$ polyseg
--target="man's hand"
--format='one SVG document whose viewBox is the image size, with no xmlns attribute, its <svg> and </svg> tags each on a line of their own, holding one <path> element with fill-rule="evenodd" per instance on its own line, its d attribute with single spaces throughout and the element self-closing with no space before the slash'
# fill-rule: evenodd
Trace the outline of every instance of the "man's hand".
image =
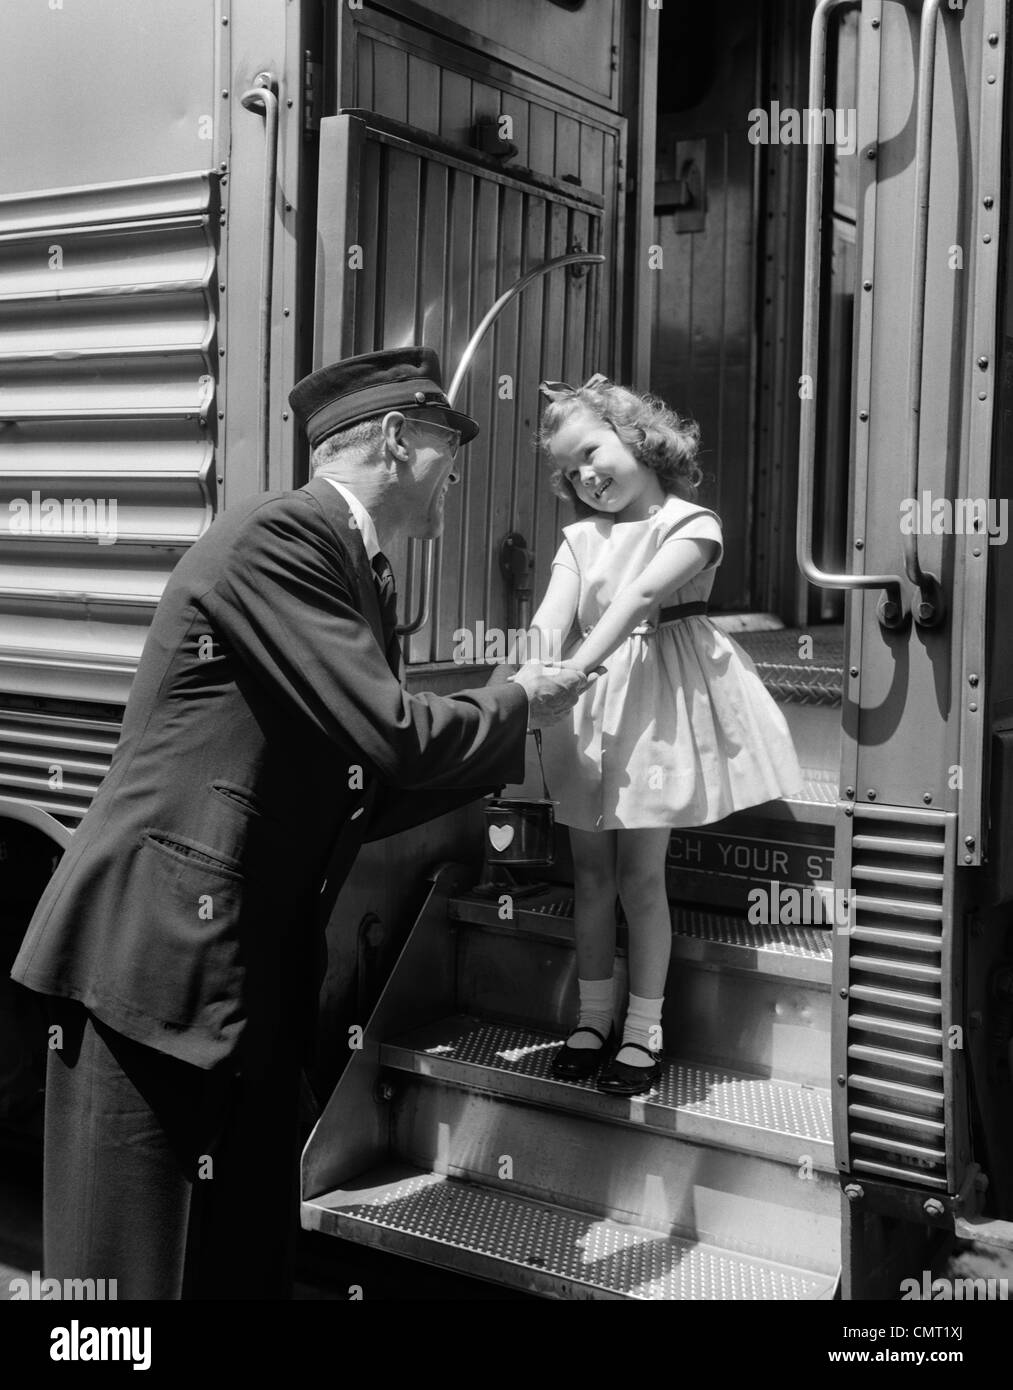
<svg viewBox="0 0 1013 1390">
<path fill-rule="evenodd" d="M 529 700 L 528 721 L 529 730 L 541 729 L 554 723 L 575 705 L 578 697 L 588 687 L 588 680 L 581 672 L 571 668 L 559 667 L 546 668 L 540 663 L 531 661 L 525 664 L 512 678 L 524 688 Z"/>
</svg>

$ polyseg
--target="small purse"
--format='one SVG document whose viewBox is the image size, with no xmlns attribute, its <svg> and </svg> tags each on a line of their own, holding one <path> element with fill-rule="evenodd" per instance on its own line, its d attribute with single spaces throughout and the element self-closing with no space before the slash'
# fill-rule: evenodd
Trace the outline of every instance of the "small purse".
<svg viewBox="0 0 1013 1390">
<path fill-rule="evenodd" d="M 490 865 L 544 867 L 554 863 L 554 804 L 547 787 L 542 759 L 542 739 L 540 729 L 533 732 L 543 785 L 543 797 L 539 799 L 513 798 L 495 798 L 484 810 L 486 821 L 486 845 L 487 859 Z"/>
</svg>

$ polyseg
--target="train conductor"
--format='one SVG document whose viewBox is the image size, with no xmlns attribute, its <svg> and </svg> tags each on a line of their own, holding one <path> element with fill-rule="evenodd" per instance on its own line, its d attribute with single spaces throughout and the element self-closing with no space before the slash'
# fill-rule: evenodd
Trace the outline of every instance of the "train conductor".
<svg viewBox="0 0 1013 1390">
<path fill-rule="evenodd" d="M 219 517 L 177 564 L 153 619 L 108 774 L 40 902 L 11 973 L 22 984 L 51 997 L 43 1180 L 46 1277 L 116 1279 L 119 1299 L 288 1298 L 297 1201 L 299 1072 L 314 1018 L 324 920 L 320 901 L 331 902 L 361 843 L 416 824 L 524 775 L 525 732 L 562 716 L 586 682 L 575 673 L 524 667 L 510 683 L 445 697 L 407 694 L 400 680 L 393 578 L 383 552 L 399 536 L 438 536 L 459 447 L 476 436 L 478 424 L 448 406 L 435 353 L 416 346 L 359 357 L 314 372 L 289 397 L 312 448 L 313 478 L 299 490 L 261 495 Z"/>
</svg>

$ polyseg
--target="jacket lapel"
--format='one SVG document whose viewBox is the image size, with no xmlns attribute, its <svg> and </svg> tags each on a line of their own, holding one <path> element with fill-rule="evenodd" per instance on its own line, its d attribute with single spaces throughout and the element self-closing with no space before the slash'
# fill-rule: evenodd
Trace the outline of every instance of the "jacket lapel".
<svg viewBox="0 0 1013 1390">
<path fill-rule="evenodd" d="M 366 619 L 382 651 L 387 652 L 387 638 L 384 630 L 372 566 L 367 554 L 360 529 L 355 525 L 345 500 L 327 479 L 317 476 L 303 488 L 318 500 L 332 529 L 351 557 L 354 577 L 357 584 L 361 612 Z"/>
</svg>

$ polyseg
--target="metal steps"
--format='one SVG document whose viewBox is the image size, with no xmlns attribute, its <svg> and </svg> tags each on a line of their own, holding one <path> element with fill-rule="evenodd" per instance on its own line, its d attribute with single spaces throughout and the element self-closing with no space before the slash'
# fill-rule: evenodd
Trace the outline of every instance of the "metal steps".
<svg viewBox="0 0 1013 1390">
<path fill-rule="evenodd" d="M 815 1087 L 786 1083 L 686 1061 L 669 1060 L 655 1088 L 645 1096 L 624 1100 L 597 1092 L 592 1081 L 563 1083 L 550 1075 L 550 1063 L 566 1033 L 549 1034 L 480 1019 L 457 1017 L 440 1021 L 381 1047 L 380 1058 L 385 1067 L 468 1089 L 635 1127 L 679 1138 L 775 1157 L 794 1165 L 805 1151 L 816 1170 L 834 1172 L 829 1091 Z"/>
<path fill-rule="evenodd" d="M 645 1096 L 621 1099 L 551 1077 L 550 1063 L 572 1021 L 576 993 L 572 898 L 564 889 L 508 900 L 461 891 L 451 868 L 441 872 L 380 1003 L 304 1154 L 303 1225 L 555 1299 L 815 1299 L 832 1297 L 839 1263 L 840 1199 L 830 1124 L 829 1055 L 830 931 L 753 923 L 728 913 L 678 907 L 673 910 L 673 962 L 664 1021 L 667 1063 L 658 1084 Z"/>
<path fill-rule="evenodd" d="M 614 1222 L 407 1165 L 384 1165 L 355 1181 L 304 1204 L 304 1225 L 341 1237 L 557 1299 L 711 1300 L 738 1299 L 814 1300 L 833 1297 L 834 1275 L 804 1270 L 632 1225 Z"/>
</svg>

